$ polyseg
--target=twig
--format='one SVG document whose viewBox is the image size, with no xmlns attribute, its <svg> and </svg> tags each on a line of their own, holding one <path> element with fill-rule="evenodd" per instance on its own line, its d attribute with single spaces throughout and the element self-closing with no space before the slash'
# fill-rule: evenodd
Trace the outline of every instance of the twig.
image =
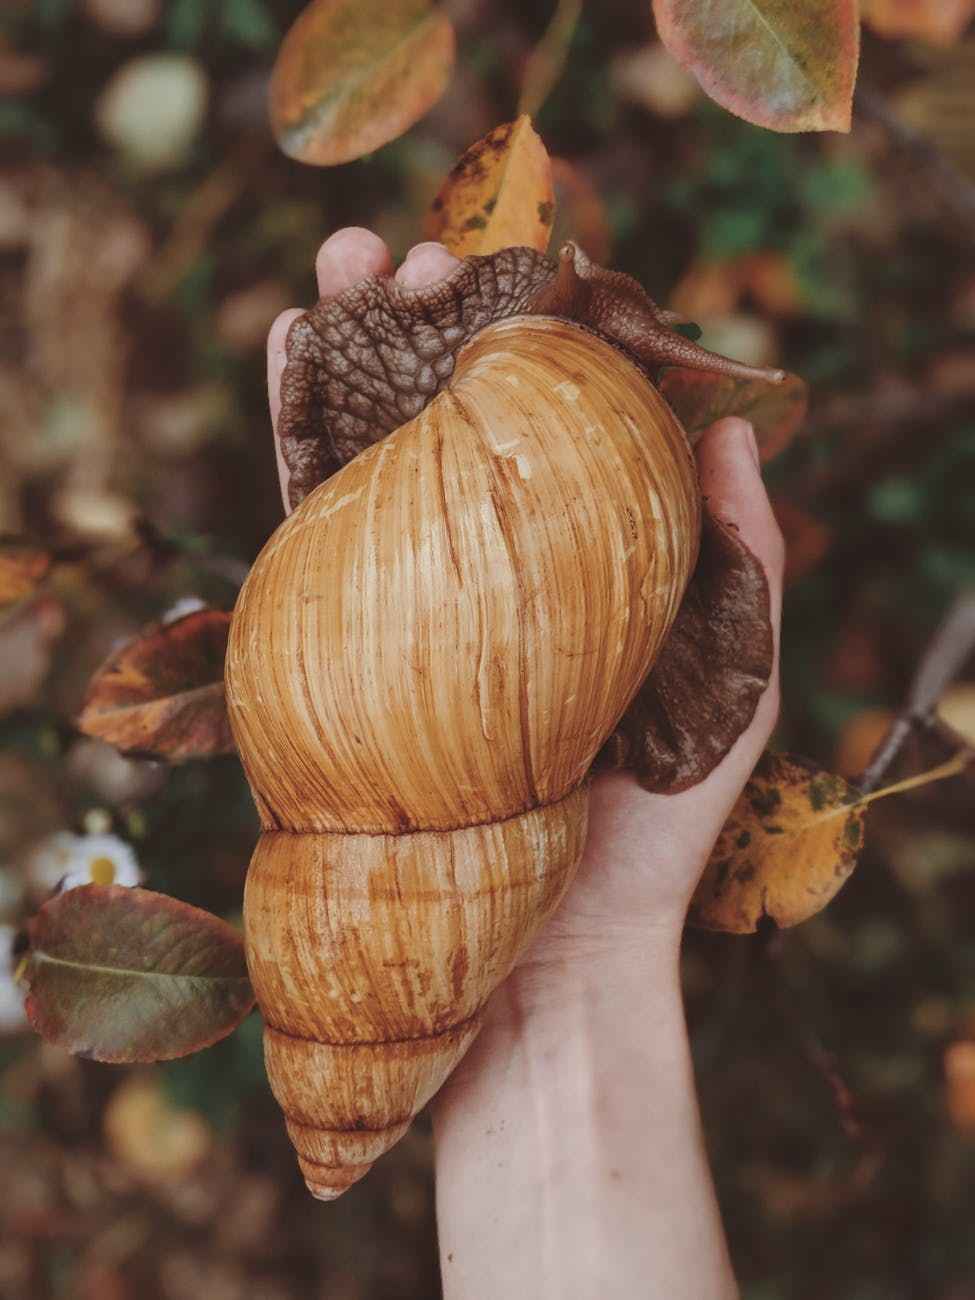
<svg viewBox="0 0 975 1300">
<path fill-rule="evenodd" d="M 875 751 L 867 767 L 856 784 L 861 791 L 868 793 L 877 788 L 908 740 L 918 728 L 931 726 L 936 705 L 947 687 L 959 673 L 975 649 L 975 589 L 968 589 L 959 595 L 925 649 L 909 690 L 904 707 Z"/>
<path fill-rule="evenodd" d="M 882 129 L 892 150 L 912 166 L 929 191 L 937 197 L 958 228 L 958 232 L 966 242 L 975 243 L 975 186 L 943 153 L 933 141 L 902 121 L 879 92 L 860 83 L 856 93 L 855 111 L 858 118 L 872 122 Z"/>
</svg>

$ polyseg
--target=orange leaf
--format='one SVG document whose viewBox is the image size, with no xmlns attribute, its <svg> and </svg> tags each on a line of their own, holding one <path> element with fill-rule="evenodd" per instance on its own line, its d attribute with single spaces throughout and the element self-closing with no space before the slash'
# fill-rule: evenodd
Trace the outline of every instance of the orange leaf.
<svg viewBox="0 0 975 1300">
<path fill-rule="evenodd" d="M 234 744 L 228 721 L 224 692 L 223 669 L 230 615 L 216 610 L 199 610 L 169 624 L 151 627 L 113 653 L 92 678 L 77 725 L 83 732 L 112 744 L 122 751 L 156 757 L 172 763 L 233 752 Z"/>
<path fill-rule="evenodd" d="M 725 108 L 752 123 L 778 131 L 849 130 L 859 51 L 859 10 L 856 0 L 762 0 L 713 0 L 705 5 L 696 0 L 654 0 L 654 13 L 660 38 L 673 56 L 696 77 L 707 94 Z"/>
<path fill-rule="evenodd" d="M 426 0 L 312 0 L 284 37 L 273 72 L 270 91 L 271 121 L 278 143 L 287 155 L 309 164 L 332 165 L 356 159 L 400 136 L 441 97 L 453 66 L 455 45 L 453 28 L 448 18 Z"/>
<path fill-rule="evenodd" d="M 0 537 L 0 606 L 16 603 L 33 593 L 44 579 L 50 569 L 52 561 L 48 552 L 17 537 Z"/>
<path fill-rule="evenodd" d="M 552 163 L 528 116 L 523 115 L 513 122 L 498 127 L 468 149 L 451 171 L 432 206 L 424 227 L 427 238 L 440 241 L 456 256 L 493 253 L 505 247 L 526 246 L 545 252 L 549 242 L 554 214 Z"/>
</svg>

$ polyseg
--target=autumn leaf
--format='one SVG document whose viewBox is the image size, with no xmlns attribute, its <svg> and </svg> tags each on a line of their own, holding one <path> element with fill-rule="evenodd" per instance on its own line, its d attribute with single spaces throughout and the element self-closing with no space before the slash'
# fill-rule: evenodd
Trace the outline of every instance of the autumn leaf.
<svg viewBox="0 0 975 1300">
<path fill-rule="evenodd" d="M 740 933 L 754 932 L 765 917 L 784 928 L 798 924 L 825 907 L 849 877 L 863 842 L 864 808 L 858 804 L 856 790 L 841 778 L 788 755 L 766 754 L 760 761 L 720 834 L 692 901 L 690 919 L 702 928 Z"/>
<path fill-rule="evenodd" d="M 114 652 L 92 678 L 77 725 L 82 732 L 108 742 L 123 752 L 158 758 L 171 763 L 234 752 L 224 694 L 223 671 L 230 614 L 205 608 L 167 624 L 153 625 Z"/>
<path fill-rule="evenodd" d="M 43 1038 L 77 1054 L 110 1063 L 147 1062 L 185 1056 L 227 1036 L 248 1014 L 254 1001 L 245 963 L 243 941 L 232 927 L 213 915 L 166 896 L 142 889 L 92 884 L 63 892 L 45 903 L 29 924 L 29 947 L 23 979 L 29 989 L 25 1007 L 32 1026 Z"/>
<path fill-rule="evenodd" d="M 715 0 L 705 5 L 696 0 L 654 0 L 653 8 L 659 36 L 672 55 L 697 78 L 705 92 L 725 108 L 752 123 L 778 131 L 849 130 L 859 51 L 859 14 L 856 0 L 762 0 Z"/>
<path fill-rule="evenodd" d="M 33 594 L 49 572 L 53 560 L 49 552 L 20 538 L 12 536 L 0 536 L 0 607 L 18 602 Z"/>
<path fill-rule="evenodd" d="M 527 246 L 543 252 L 548 247 L 554 214 L 554 197 L 551 159 L 527 116 L 523 115 L 514 121 L 497 127 L 467 150 L 451 171 L 432 206 L 425 225 L 426 237 L 441 242 L 459 258 L 472 254 L 487 255 L 506 247 Z"/>
<path fill-rule="evenodd" d="M 552 158 L 552 170 L 555 198 L 555 217 L 550 236 L 549 249 L 556 250 L 569 240 L 578 244 L 591 260 L 601 265 L 608 265 L 612 259 L 612 230 L 606 206 L 589 175 L 579 166 L 561 158 Z"/>
<path fill-rule="evenodd" d="M 680 368 L 671 368 L 664 372 L 659 383 L 660 390 L 677 415 L 692 440 L 714 421 L 727 416 L 739 416 L 752 422 L 763 462 L 767 462 L 782 452 L 789 444 L 805 418 L 808 402 L 808 388 L 803 380 L 790 373 L 778 384 L 759 379 L 745 380 L 731 376 Z"/>
<path fill-rule="evenodd" d="M 455 47 L 454 30 L 447 16 L 426 0 L 312 0 L 284 37 L 271 78 L 270 109 L 274 132 L 282 151 L 301 162 L 331 166 L 358 158 L 397 138 L 430 109 L 444 91 L 453 66 Z"/>
<path fill-rule="evenodd" d="M 753 933 L 764 919 L 786 929 L 809 919 L 829 903 L 853 871 L 862 842 L 865 808 L 875 800 L 959 774 L 972 762 L 975 752 L 965 748 L 935 768 L 862 796 L 844 780 L 805 760 L 782 754 L 765 754 L 754 771 L 719 836 L 693 898 L 688 919 L 701 928 L 739 933 Z"/>
</svg>

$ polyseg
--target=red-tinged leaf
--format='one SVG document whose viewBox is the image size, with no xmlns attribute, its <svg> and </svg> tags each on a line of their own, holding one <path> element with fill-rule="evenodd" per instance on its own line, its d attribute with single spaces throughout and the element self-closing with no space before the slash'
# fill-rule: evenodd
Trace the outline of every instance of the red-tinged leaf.
<svg viewBox="0 0 975 1300">
<path fill-rule="evenodd" d="M 727 416 L 739 416 L 751 422 L 754 428 L 762 460 L 766 462 L 778 455 L 788 446 L 805 417 L 808 401 L 808 389 L 803 379 L 791 374 L 778 384 L 759 379 L 748 380 L 707 372 L 673 367 L 664 373 L 659 384 L 660 390 L 677 415 L 693 443 L 712 422 Z"/>
<path fill-rule="evenodd" d="M 86 885 L 60 894 L 46 902 L 29 924 L 29 947 L 24 978 L 28 989 L 26 1008 L 31 1024 L 42 1037 L 74 1053 L 111 1064 L 173 1059 L 201 1049 L 228 1035 L 252 1009 L 254 999 L 246 967 L 242 937 L 230 925 L 210 914 L 162 894 L 121 886 Z"/>
<path fill-rule="evenodd" d="M 114 745 L 123 752 L 155 757 L 171 763 L 233 752 L 234 746 L 225 703 L 223 673 L 230 614 L 205 608 L 168 624 L 154 625 L 113 653 L 93 677 L 77 724 L 83 732 Z"/>
<path fill-rule="evenodd" d="M 859 51 L 859 12 L 856 0 L 733 0 L 654 0 L 653 8 L 659 34 L 671 54 L 697 78 L 705 92 L 725 108 L 748 121 L 778 131 L 849 130 Z"/>
<path fill-rule="evenodd" d="M 318 165 L 333 165 L 357 159 L 401 135 L 432 107 L 444 91 L 453 66 L 455 44 L 453 28 L 445 14 L 425 0 L 312 0 L 284 37 L 273 73 L 270 91 L 270 112 L 275 135 L 283 152 L 300 161 Z"/>
<path fill-rule="evenodd" d="M 0 607 L 18 602 L 31 595 L 39 586 L 51 568 L 52 558 L 47 551 L 23 539 L 12 536 L 0 536 Z"/>
</svg>

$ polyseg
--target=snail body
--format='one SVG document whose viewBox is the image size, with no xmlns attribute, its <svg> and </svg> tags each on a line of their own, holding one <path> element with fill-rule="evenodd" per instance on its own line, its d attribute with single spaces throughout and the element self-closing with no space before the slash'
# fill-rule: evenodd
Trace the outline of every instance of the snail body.
<svg viewBox="0 0 975 1300">
<path fill-rule="evenodd" d="M 459 353 L 450 381 L 416 417 L 362 452 L 313 491 L 271 537 L 241 591 L 229 636 L 226 677 L 231 724 L 263 824 L 244 894 L 248 965 L 264 1019 L 268 1074 L 311 1191 L 326 1200 L 339 1194 L 403 1133 L 474 1041 L 486 1001 L 565 893 L 585 846 L 590 765 L 654 662 L 677 613 L 697 556 L 701 505 L 692 455 L 680 425 L 641 369 L 611 343 L 561 318 L 517 315 L 483 328 Z"/>
</svg>

